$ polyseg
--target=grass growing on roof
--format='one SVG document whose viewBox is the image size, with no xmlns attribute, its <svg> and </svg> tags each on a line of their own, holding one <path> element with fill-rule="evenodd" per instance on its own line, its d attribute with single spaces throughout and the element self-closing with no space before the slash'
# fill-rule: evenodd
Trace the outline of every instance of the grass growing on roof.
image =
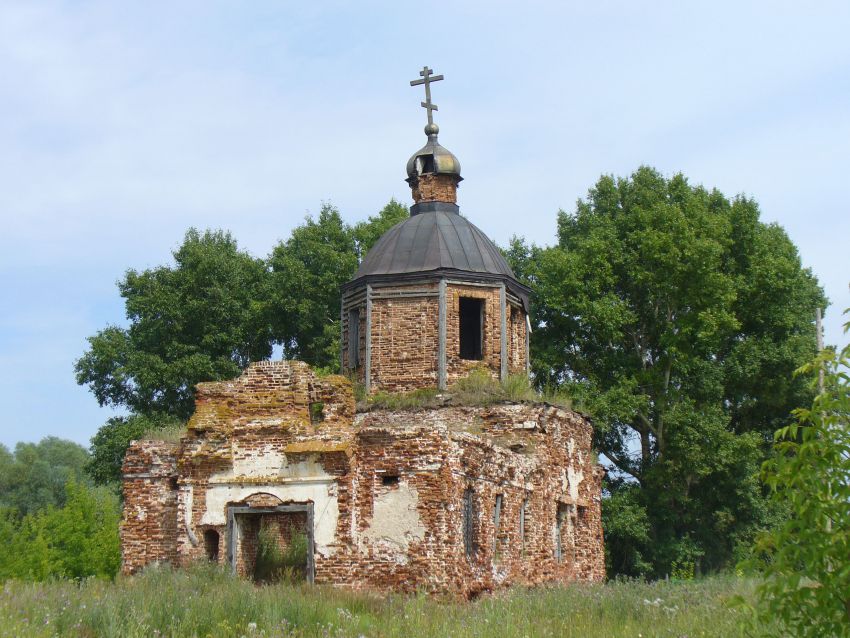
<svg viewBox="0 0 850 638">
<path fill-rule="evenodd" d="M 511 374 L 501 381 L 492 377 L 486 368 L 480 367 L 472 370 L 467 376 L 460 379 L 442 393 L 435 388 L 427 388 L 406 392 L 393 393 L 381 391 L 367 397 L 364 392 L 358 403 L 359 410 L 380 409 L 397 410 L 426 409 L 450 405 L 457 406 L 486 406 L 504 402 L 523 403 L 544 402 L 570 409 L 571 399 L 561 392 L 551 392 L 539 393 L 533 388 L 527 375 L 523 374 Z"/>
<path fill-rule="evenodd" d="M 162 441 L 170 443 L 178 443 L 183 436 L 187 434 L 187 428 L 186 424 L 181 422 L 167 425 L 163 427 L 152 427 L 145 431 L 139 439 L 143 440 Z"/>
</svg>

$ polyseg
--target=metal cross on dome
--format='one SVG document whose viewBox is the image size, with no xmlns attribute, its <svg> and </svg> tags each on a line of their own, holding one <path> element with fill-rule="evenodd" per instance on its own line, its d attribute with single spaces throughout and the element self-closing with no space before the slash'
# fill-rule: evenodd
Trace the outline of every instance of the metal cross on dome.
<svg viewBox="0 0 850 638">
<path fill-rule="evenodd" d="M 443 75 L 432 75 L 433 71 L 426 66 L 419 73 L 421 79 L 410 81 L 411 86 L 425 85 L 426 102 L 421 102 L 422 107 L 426 108 L 429 126 L 433 124 L 433 118 L 432 111 L 438 110 L 438 106 L 431 102 L 430 83 L 442 80 L 444 79 Z"/>
</svg>

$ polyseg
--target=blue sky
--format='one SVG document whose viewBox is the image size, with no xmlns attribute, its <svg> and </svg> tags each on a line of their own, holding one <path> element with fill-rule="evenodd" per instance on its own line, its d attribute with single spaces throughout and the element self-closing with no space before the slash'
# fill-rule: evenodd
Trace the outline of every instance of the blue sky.
<svg viewBox="0 0 850 638">
<path fill-rule="evenodd" d="M 469 2 L 437 3 L 389 2 L 49 2 L 4 0 L 0 5 L 0 399 L 0 442 L 8 445 L 56 434 L 85 444 L 110 413 L 73 380 L 73 364 L 86 348 L 85 337 L 125 317 L 115 284 L 127 268 L 143 269 L 167 262 L 189 226 L 230 229 L 244 248 L 263 256 L 309 214 L 330 200 L 351 223 L 376 212 L 392 197 L 409 201 L 403 165 L 424 140 L 420 91 L 407 86 L 425 63 L 447 78 L 433 87 L 442 140 L 461 160 L 465 179 L 458 197 L 464 214 L 502 245 L 514 232 L 544 245 L 552 241 L 557 209 L 570 209 L 602 173 L 626 175 L 644 163 L 730 194 L 745 193 L 760 202 L 764 220 L 783 225 L 833 302 L 826 319 L 827 343 L 842 343 L 840 310 L 850 306 L 848 183 L 850 171 L 850 4 L 843 2 Z"/>
</svg>

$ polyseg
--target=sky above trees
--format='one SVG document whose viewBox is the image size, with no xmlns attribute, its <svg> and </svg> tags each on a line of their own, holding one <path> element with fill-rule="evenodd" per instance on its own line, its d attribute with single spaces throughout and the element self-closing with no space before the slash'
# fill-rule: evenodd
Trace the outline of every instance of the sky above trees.
<svg viewBox="0 0 850 638">
<path fill-rule="evenodd" d="M 56 434 L 85 444 L 109 415 L 74 378 L 73 363 L 87 348 L 85 338 L 110 323 L 126 325 L 116 283 L 128 268 L 144 269 L 168 262 L 188 227 L 228 229 L 244 248 L 262 258 L 310 213 L 331 201 L 350 224 L 375 214 L 393 197 L 409 202 L 403 164 L 425 142 L 421 91 L 407 86 L 425 63 L 447 78 L 432 89 L 441 142 L 461 159 L 464 178 L 458 200 L 465 215 L 503 246 L 515 232 L 538 244 L 554 244 L 557 209 L 571 210 L 603 174 L 627 175 L 644 163 L 669 176 L 680 170 L 694 183 L 751 196 L 761 204 L 762 220 L 781 223 L 833 303 L 826 320 L 827 343 L 842 343 L 840 309 L 850 306 L 847 242 L 850 232 L 845 185 L 850 169 L 850 49 L 845 42 L 850 6 L 838 2 L 817 4 L 712 2 L 698 8 L 682 3 L 453 3 L 451 10 L 418 3 L 115 3 L 10 2 L 0 5 L 0 237 L 0 400 L 6 408 L 0 427 L 0 442 L 7 444 Z"/>
</svg>

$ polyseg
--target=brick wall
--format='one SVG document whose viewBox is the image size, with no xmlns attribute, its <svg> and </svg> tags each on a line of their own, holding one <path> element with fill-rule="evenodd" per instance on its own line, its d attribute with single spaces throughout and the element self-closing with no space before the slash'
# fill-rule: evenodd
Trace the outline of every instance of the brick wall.
<svg viewBox="0 0 850 638">
<path fill-rule="evenodd" d="M 405 286 L 375 287 L 372 306 L 371 383 L 372 391 L 407 391 L 419 388 L 436 387 L 438 368 L 439 313 L 438 286 L 436 282 L 415 282 Z M 499 286 L 466 285 L 451 283 L 446 285 L 446 361 L 447 379 L 450 384 L 469 374 L 472 369 L 484 366 L 498 379 L 501 367 L 501 323 Z M 460 357 L 460 326 L 459 305 L 461 297 L 481 299 L 484 305 L 482 360 L 467 360 Z M 519 305 L 508 301 L 506 307 L 508 369 L 509 373 L 524 373 L 526 369 L 526 325 L 525 312 Z M 365 346 L 366 320 L 365 301 L 359 308 L 359 344 L 361 365 L 354 373 L 359 382 L 364 382 L 366 350 Z M 349 306 L 343 314 L 342 341 L 342 363 L 344 369 L 349 370 Z M 392 295 L 400 295 L 395 298 L 386 298 Z"/>
<path fill-rule="evenodd" d="M 428 173 L 417 176 L 419 177 L 411 183 L 412 195 L 414 202 L 418 203 L 431 202 L 443 202 L 456 204 L 457 198 L 457 176 L 444 174 Z"/>
<path fill-rule="evenodd" d="M 372 303 L 372 360 L 371 364 L 372 384 L 374 390 L 396 391 L 413 389 L 419 387 L 433 387 L 437 386 L 438 314 L 438 299 L 434 297 L 419 298 L 377 299 Z"/>
<path fill-rule="evenodd" d="M 525 312 L 520 307 L 511 305 L 508 314 L 508 327 L 509 371 L 514 374 L 524 373 L 526 370 L 526 339 L 527 325 Z"/>
<path fill-rule="evenodd" d="M 272 507 L 287 503 L 313 504 L 316 581 L 364 589 L 448 592 L 464 596 L 509 585 L 601 579 L 605 573 L 601 523 L 601 473 L 591 449 L 591 425 L 582 415 L 543 404 L 514 404 L 485 407 L 450 407 L 413 411 L 378 411 L 354 414 L 349 382 L 317 378 L 307 367 L 294 361 L 254 364 L 240 378 L 228 383 L 201 384 L 197 412 L 179 445 L 151 442 L 134 443 L 124 464 L 125 509 L 121 535 L 124 572 L 131 573 L 156 560 L 182 564 L 207 557 L 204 533 L 212 529 L 219 534 L 219 561 L 226 561 L 226 513 L 229 506 Z M 468 556 L 464 545 L 464 494 L 470 489 L 475 508 L 472 526 L 477 550 Z M 248 516 L 246 531 L 236 552 L 239 573 L 251 574 L 254 549 Z M 325 402 L 326 426 L 311 421 L 306 406 L 320 396 Z M 559 509 L 569 512 L 569 526 L 561 525 L 563 557 L 558 561 L 555 542 Z M 493 508 L 498 496 L 502 497 L 498 528 Z M 525 502 L 523 531 L 519 519 Z"/>
<path fill-rule="evenodd" d="M 147 564 L 159 562 L 176 563 L 178 558 L 177 547 L 177 488 L 176 445 L 159 441 L 134 441 L 128 448 L 122 468 L 124 505 L 120 531 L 122 551 L 122 573 L 134 573 Z"/>
<path fill-rule="evenodd" d="M 600 499 L 601 474 L 590 451 L 589 422 L 575 413 L 544 406 L 515 405 L 490 408 L 447 408 L 417 412 L 414 420 L 407 412 L 376 412 L 358 416 L 357 464 L 350 482 L 353 495 L 349 519 L 340 519 L 340 533 L 348 535 L 339 552 L 317 562 L 317 581 L 370 589 L 446 591 L 468 596 L 508 585 L 583 580 L 600 581 L 604 576 Z M 399 526 L 393 534 L 382 528 L 383 540 L 366 542 L 377 517 L 376 504 L 394 491 L 415 494 L 415 509 L 421 528 Z M 471 488 L 475 505 L 474 533 L 477 550 L 467 557 L 463 537 L 463 497 Z M 582 512 L 581 525 L 563 526 L 562 560 L 557 559 L 555 537 L 558 507 Z M 500 526 L 495 528 L 494 509 L 497 495 L 501 496 Z M 525 525 L 521 534 L 520 512 L 525 502 Z M 411 507 L 411 498 L 399 500 Z M 386 485 L 387 475 L 397 480 Z"/>
</svg>

